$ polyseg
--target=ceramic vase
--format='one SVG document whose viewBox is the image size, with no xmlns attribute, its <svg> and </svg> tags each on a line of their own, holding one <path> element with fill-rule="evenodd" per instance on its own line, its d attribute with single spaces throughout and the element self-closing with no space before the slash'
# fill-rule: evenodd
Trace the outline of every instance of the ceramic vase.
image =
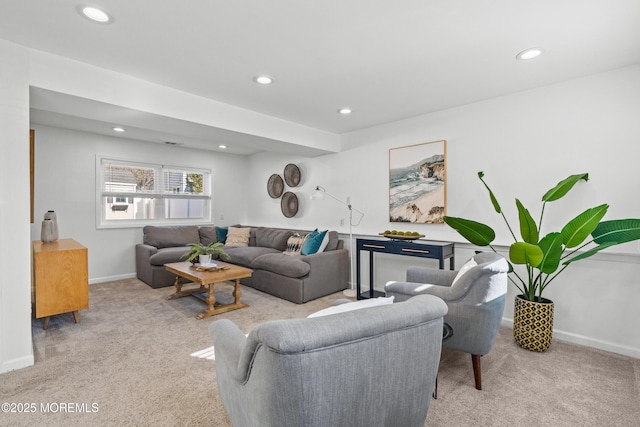
<svg viewBox="0 0 640 427">
<path fill-rule="evenodd" d="M 44 243 L 55 242 L 53 241 L 58 240 L 54 238 L 54 224 L 51 219 L 45 219 L 42 221 L 41 234 L 41 241 Z"/>
<path fill-rule="evenodd" d="M 49 220 L 52 222 L 52 226 L 53 240 L 50 241 L 54 241 L 58 240 L 59 236 L 58 227 L 57 215 L 54 210 L 50 210 L 45 213 L 44 218 L 45 220 Z"/>
<path fill-rule="evenodd" d="M 210 254 L 206 255 L 199 255 L 199 261 L 200 265 L 206 265 L 210 263 L 212 258 Z"/>
</svg>

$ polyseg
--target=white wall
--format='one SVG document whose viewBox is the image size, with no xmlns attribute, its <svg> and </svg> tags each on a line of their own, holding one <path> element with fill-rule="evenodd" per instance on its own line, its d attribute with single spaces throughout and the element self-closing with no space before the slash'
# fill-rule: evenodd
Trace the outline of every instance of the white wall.
<svg viewBox="0 0 640 427">
<path fill-rule="evenodd" d="M 312 202 L 308 199 L 317 183 L 338 197 L 351 196 L 353 205 L 367 214 L 355 232 L 365 235 L 375 235 L 389 227 L 388 216 L 388 149 L 443 139 L 447 139 L 447 214 L 474 219 L 491 225 L 499 235 L 498 243 L 510 244 L 509 234 L 500 217 L 493 211 L 486 191 L 475 174 L 482 169 L 513 226 L 518 226 L 514 198 L 519 197 L 537 219 L 542 195 L 570 174 L 588 172 L 591 180 L 576 186 L 568 196 L 546 207 L 544 232 L 560 227 L 583 210 L 604 203 L 611 204 L 606 219 L 640 217 L 636 147 L 640 137 L 640 65 L 384 125 L 344 135 L 342 153 L 311 159 L 264 154 L 251 157 L 250 190 L 253 208 L 248 213 L 250 223 L 311 228 L 318 226 L 349 232 L 347 227 L 340 227 L 340 219 L 346 218 L 347 210 L 335 201 Z M 634 242 L 611 249 L 607 252 L 573 265 L 548 288 L 546 296 L 556 302 L 555 337 L 640 357 L 640 335 L 636 330 L 640 316 L 635 304 L 640 298 L 640 245 Z M 300 213 L 293 219 L 283 218 L 277 203 L 266 194 L 266 182 L 271 173 L 281 173 L 288 162 L 299 164 L 305 173 L 302 185 L 296 191 L 303 202 Z M 454 231 L 444 225 L 403 225 L 403 229 L 419 231 L 434 240 L 457 241 L 457 264 L 464 262 L 473 252 Z M 416 260 L 399 257 L 381 257 L 377 265 L 376 287 L 381 287 L 385 281 L 403 277 L 406 266 Z M 504 323 L 512 319 L 515 288 L 510 288 Z"/>
<path fill-rule="evenodd" d="M 247 200 L 243 195 L 248 185 L 246 171 L 248 163 L 247 157 L 208 151 L 204 151 L 111 137 L 45 126 L 34 125 L 36 146 L 35 203 L 35 222 L 31 228 L 31 240 L 40 239 L 41 221 L 46 210 L 55 210 L 58 216 L 60 238 L 73 238 L 88 248 L 90 283 L 135 276 L 135 244 L 142 242 L 142 225 L 136 228 L 96 229 L 96 155 L 128 160 L 179 166 L 188 166 L 211 169 L 213 176 L 213 208 L 215 224 L 232 224 L 246 222 Z M 219 219 L 224 214 L 224 220 Z"/>
<path fill-rule="evenodd" d="M 0 373 L 34 364 L 31 337 L 30 275 L 29 210 L 29 143 L 28 110 L 29 96 L 28 89 L 29 63 L 27 54 L 18 46 L 0 40 L 0 153 L 0 256 L 0 327 Z"/>
</svg>

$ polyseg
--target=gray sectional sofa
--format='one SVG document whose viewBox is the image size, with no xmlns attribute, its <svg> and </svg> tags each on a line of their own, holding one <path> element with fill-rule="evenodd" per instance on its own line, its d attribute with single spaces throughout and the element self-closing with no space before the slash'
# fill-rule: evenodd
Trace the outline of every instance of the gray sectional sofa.
<svg viewBox="0 0 640 427">
<path fill-rule="evenodd" d="M 344 247 L 344 242 L 339 239 L 336 231 L 328 231 L 329 238 L 326 248 L 321 252 L 308 255 L 295 255 L 285 254 L 288 240 L 296 233 L 303 235 L 309 231 L 284 229 L 265 227 L 253 227 L 233 226 L 250 229 L 249 245 L 245 247 L 225 247 L 224 249 L 231 257 L 227 262 L 253 269 L 252 277 L 240 280 L 243 284 L 292 302 L 300 304 L 348 288 L 349 253 Z M 198 242 L 207 244 L 218 241 L 219 230 L 214 226 L 144 226 L 143 231 L 143 243 L 136 245 L 136 261 L 137 277 L 151 287 L 156 288 L 173 285 L 176 277 L 165 270 L 164 264 L 183 261 L 182 255 L 188 250 L 187 244 Z"/>
</svg>

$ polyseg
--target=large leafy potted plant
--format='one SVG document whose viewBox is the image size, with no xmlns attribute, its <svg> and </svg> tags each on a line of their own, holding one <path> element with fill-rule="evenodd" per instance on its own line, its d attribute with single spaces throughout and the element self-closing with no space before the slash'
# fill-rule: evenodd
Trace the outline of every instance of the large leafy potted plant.
<svg viewBox="0 0 640 427">
<path fill-rule="evenodd" d="M 218 242 L 207 245 L 200 243 L 192 243 L 188 244 L 189 250 L 182 255 L 182 258 L 187 257 L 186 262 L 194 262 L 197 260 L 202 264 L 207 264 L 211 262 L 212 255 L 217 255 L 225 259 L 229 259 L 230 257 L 222 248 L 224 244 Z"/>
<path fill-rule="evenodd" d="M 588 181 L 588 173 L 572 175 L 561 181 L 542 196 L 542 209 L 537 223 L 520 201 L 516 199 L 521 241 L 516 235 L 505 215 L 493 192 L 485 182 L 483 172 L 478 172 L 478 176 L 488 191 L 494 210 L 502 216 L 514 241 L 509 248 L 510 280 L 518 289 L 520 293 L 516 298 L 514 312 L 514 336 L 519 345 L 530 350 L 546 351 L 550 345 L 553 320 L 553 302 L 543 297 L 543 292 L 552 281 L 572 263 L 589 257 L 604 249 L 620 244 L 640 239 L 640 219 L 628 219 L 601 221 L 608 209 L 608 205 L 604 204 L 585 210 L 571 220 L 559 231 L 552 231 L 541 237 L 541 233 L 546 204 L 561 199 L 581 180 Z M 488 246 L 495 252 L 495 248 L 491 245 L 496 236 L 494 230 L 486 225 L 472 220 L 449 216 L 445 216 L 444 221 L 472 244 L 479 246 Z M 513 268 L 513 264 L 525 266 L 526 276 Z"/>
</svg>

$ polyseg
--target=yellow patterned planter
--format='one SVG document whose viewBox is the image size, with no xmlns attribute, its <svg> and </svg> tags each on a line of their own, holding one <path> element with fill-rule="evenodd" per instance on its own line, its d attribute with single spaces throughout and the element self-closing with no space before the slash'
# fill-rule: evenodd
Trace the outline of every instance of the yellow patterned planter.
<svg viewBox="0 0 640 427">
<path fill-rule="evenodd" d="M 539 302 L 525 300 L 521 295 L 515 296 L 513 332 L 515 340 L 521 347 L 532 351 L 543 352 L 547 350 L 551 344 L 553 325 L 554 305 L 552 301 L 544 298 Z"/>
</svg>

